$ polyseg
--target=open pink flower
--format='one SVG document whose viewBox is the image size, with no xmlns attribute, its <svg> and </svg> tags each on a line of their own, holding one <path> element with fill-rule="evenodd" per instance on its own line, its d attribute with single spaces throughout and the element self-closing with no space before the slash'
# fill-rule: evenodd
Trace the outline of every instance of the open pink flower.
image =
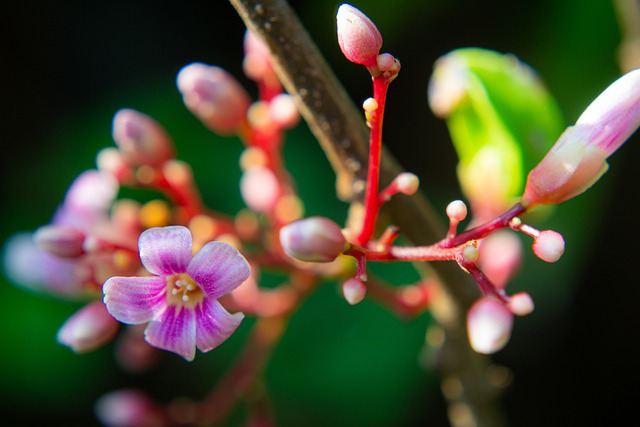
<svg viewBox="0 0 640 427">
<path fill-rule="evenodd" d="M 174 352 L 190 361 L 194 359 L 196 346 L 203 352 L 211 350 L 226 340 L 236 329 L 244 317 L 243 313 L 229 314 L 217 299 L 236 288 L 249 277 L 250 269 L 248 262 L 234 247 L 222 242 L 214 241 L 207 243 L 192 257 L 192 236 L 187 228 L 180 226 L 147 229 L 142 233 L 139 240 L 140 256 L 143 266 L 155 276 L 135 277 L 113 277 L 106 281 L 103 287 L 105 303 L 109 312 L 119 321 L 129 324 L 149 323 L 145 331 L 145 340 L 153 346 Z"/>
</svg>

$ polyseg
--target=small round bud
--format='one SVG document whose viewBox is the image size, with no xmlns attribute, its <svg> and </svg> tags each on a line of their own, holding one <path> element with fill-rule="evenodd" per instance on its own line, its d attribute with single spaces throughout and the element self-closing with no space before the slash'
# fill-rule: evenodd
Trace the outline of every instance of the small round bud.
<svg viewBox="0 0 640 427">
<path fill-rule="evenodd" d="M 364 111 L 370 113 L 378 109 L 378 103 L 374 98 L 370 97 L 363 102 L 362 108 L 363 106 Z"/>
<path fill-rule="evenodd" d="M 292 128 L 300 122 L 300 116 L 297 107 L 292 96 L 288 94 L 283 93 L 275 96 L 269 103 L 269 109 L 272 121 L 282 129 L 288 129 Z"/>
<path fill-rule="evenodd" d="M 498 230 L 486 238 L 481 241 L 479 248 L 480 253 L 479 262 L 481 268 L 484 273 L 497 288 L 504 289 L 510 279 L 518 269 L 522 262 L 522 244 L 518 235 L 510 230 Z"/>
<path fill-rule="evenodd" d="M 338 42 L 341 49 L 346 58 L 352 62 L 370 67 L 376 63 L 379 52 L 383 42 L 381 34 L 375 25 L 366 15 L 356 8 L 348 4 L 342 4 L 339 8 L 336 16 L 337 22 L 337 30 Z"/>
<path fill-rule="evenodd" d="M 525 292 L 520 292 L 512 295 L 508 303 L 508 307 L 514 315 L 522 316 L 530 314 L 534 309 L 534 304 L 533 300 L 529 294 Z"/>
<path fill-rule="evenodd" d="M 565 247 L 565 243 L 562 235 L 552 230 L 545 230 L 540 232 L 540 235 L 535 240 L 532 246 L 535 254 L 544 261 L 551 263 L 558 261 L 563 254 Z"/>
<path fill-rule="evenodd" d="M 473 246 L 466 246 L 463 250 L 462 254 L 465 260 L 469 262 L 474 262 L 478 260 L 479 254 L 477 247 Z"/>
<path fill-rule="evenodd" d="M 449 218 L 454 221 L 459 222 L 463 221 L 467 215 L 467 206 L 463 201 L 459 200 L 454 201 L 450 202 L 446 209 L 446 213 Z"/>
<path fill-rule="evenodd" d="M 242 197 L 248 207 L 257 212 L 267 212 L 274 208 L 280 195 L 280 185 L 274 173 L 269 168 L 258 166 L 256 167 L 251 167 L 245 171 L 241 178 L 240 187 Z"/>
<path fill-rule="evenodd" d="M 473 304 L 468 313 L 467 318 L 467 330 L 471 346 L 476 352 L 486 354 L 491 354 L 496 352 L 503 348 L 507 343 L 510 337 L 513 325 L 513 315 L 505 305 L 496 300 L 487 298 L 481 298 Z"/>
<path fill-rule="evenodd" d="M 419 178 L 412 173 L 405 172 L 399 174 L 395 179 L 396 184 L 397 186 L 398 192 L 402 193 L 406 195 L 411 195 L 415 194 L 418 189 L 419 185 Z"/>
<path fill-rule="evenodd" d="M 349 304 L 354 305 L 362 301 L 366 295 L 366 287 L 364 283 L 359 279 L 355 278 L 351 278 L 344 282 L 342 286 L 343 294 L 345 298 Z"/>
<path fill-rule="evenodd" d="M 293 222 L 283 227 L 280 231 L 280 239 L 283 249 L 288 255 L 301 261 L 316 262 L 331 262 L 342 253 L 347 244 L 340 227 L 330 219 L 322 217 L 311 217 Z"/>
<path fill-rule="evenodd" d="M 113 391 L 100 397 L 96 402 L 95 407 L 96 416 L 101 423 L 108 427 L 138 427 L 158 425 L 163 425 L 162 418 L 153 401 L 145 394 L 137 390 L 129 389 Z"/>
</svg>

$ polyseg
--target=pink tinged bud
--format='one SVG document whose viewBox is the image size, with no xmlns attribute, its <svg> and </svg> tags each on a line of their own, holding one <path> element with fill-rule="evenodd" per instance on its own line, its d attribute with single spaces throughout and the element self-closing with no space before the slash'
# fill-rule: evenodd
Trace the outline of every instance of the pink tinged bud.
<svg viewBox="0 0 640 427">
<path fill-rule="evenodd" d="M 471 346 L 477 353 L 490 354 L 497 352 L 505 346 L 509 340 L 513 325 L 513 315 L 506 306 L 497 300 L 486 298 L 481 298 L 472 305 L 467 316 L 467 330 Z"/>
<path fill-rule="evenodd" d="M 262 40 L 252 31 L 247 29 L 244 39 L 243 44 L 245 56 L 242 64 L 245 75 L 255 81 L 261 81 L 271 86 L 280 86 L 279 80 L 273 67 L 269 50 Z"/>
<path fill-rule="evenodd" d="M 622 145 L 640 126 L 640 68 L 622 76 L 612 84 L 593 101 L 576 122 L 575 126 L 568 127 L 541 162 L 530 172 L 522 200 L 524 206 L 539 204 L 557 204 L 577 196 L 593 185 L 608 169 L 606 159 Z"/>
<path fill-rule="evenodd" d="M 351 278 L 343 283 L 343 294 L 345 298 L 349 304 L 354 305 L 362 301 L 366 295 L 366 287 L 364 283 L 359 279 L 355 278 Z"/>
<path fill-rule="evenodd" d="M 534 303 L 531 297 L 528 293 L 524 292 L 520 292 L 511 296 L 508 303 L 508 307 L 513 314 L 518 316 L 522 316 L 530 314 L 534 309 Z"/>
<path fill-rule="evenodd" d="M 462 200 L 456 200 L 449 203 L 446 209 L 446 213 L 448 218 L 453 221 L 457 222 L 461 222 L 466 218 L 467 214 L 467 206 Z"/>
<path fill-rule="evenodd" d="M 103 172 L 109 173 L 115 177 L 120 183 L 126 183 L 131 182 L 134 178 L 135 173 L 130 164 L 127 163 L 121 151 L 113 147 L 107 147 L 100 150 L 96 158 L 96 163 L 99 170 Z"/>
<path fill-rule="evenodd" d="M 274 123 L 281 129 L 288 129 L 292 128 L 299 123 L 300 119 L 299 113 L 292 96 L 288 94 L 278 94 L 269 102 L 269 112 Z"/>
<path fill-rule="evenodd" d="M 498 230 L 482 241 L 479 248 L 480 252 L 479 263 L 482 271 L 497 288 L 504 289 L 510 279 L 515 273 L 521 265 L 523 253 L 520 239 L 515 233 L 505 230 Z"/>
<path fill-rule="evenodd" d="M 96 401 L 95 408 L 96 416 L 101 423 L 108 427 L 143 427 L 163 425 L 162 418 L 155 404 L 143 393 L 139 391 L 131 389 L 124 389 L 111 392 L 102 396 Z"/>
<path fill-rule="evenodd" d="M 34 239 L 37 245 L 44 250 L 54 255 L 66 258 L 75 258 L 84 254 L 83 244 L 85 239 L 85 234 L 73 228 L 65 226 L 50 225 L 39 228 L 34 234 Z"/>
<path fill-rule="evenodd" d="M 532 246 L 535 254 L 544 261 L 551 263 L 558 261 L 563 254 L 565 247 L 565 243 L 562 235 L 552 230 L 545 230 L 540 232 L 540 234 L 534 241 Z"/>
<path fill-rule="evenodd" d="M 67 320 L 59 330 L 57 336 L 58 342 L 70 348 L 78 353 L 83 353 L 97 349 L 111 340 L 115 335 L 119 328 L 119 324 L 107 311 L 105 304 L 101 301 L 96 301 L 87 305 L 78 311 Z"/>
<path fill-rule="evenodd" d="M 115 114 L 112 127 L 112 135 L 115 142 L 119 148 L 125 160 L 134 165 L 142 165 L 159 166 L 174 156 L 174 149 L 173 142 L 164 128 L 152 118 L 146 115 L 131 109 L 122 109 Z"/>
<path fill-rule="evenodd" d="M 383 41 L 380 33 L 376 26 L 366 15 L 356 8 L 348 4 L 342 4 L 339 8 L 337 14 L 337 33 L 339 46 L 346 58 L 352 62 L 369 67 L 377 65 L 377 58 Z"/>
<path fill-rule="evenodd" d="M 344 250 L 347 244 L 340 227 L 330 219 L 322 217 L 311 217 L 293 222 L 283 227 L 280 231 L 280 239 L 283 249 L 288 255 L 301 261 L 314 262 L 330 262 L 336 259 Z"/>
<path fill-rule="evenodd" d="M 250 98 L 246 91 L 233 76 L 221 68 L 200 63 L 193 63 L 183 68 L 178 74 L 177 83 L 185 104 L 202 122 L 214 132 L 225 135 L 231 134 L 238 130 L 244 121 L 250 104 Z"/>
<path fill-rule="evenodd" d="M 395 178 L 395 182 L 397 186 L 398 192 L 407 195 L 413 195 L 418 190 L 419 184 L 419 178 L 412 173 L 405 172 L 400 174 Z"/>
<path fill-rule="evenodd" d="M 276 176 L 271 170 L 265 167 L 258 166 L 251 167 L 245 171 L 241 178 L 240 187 L 242 197 L 248 207 L 257 212 L 268 212 L 274 208 L 280 195 L 280 186 Z"/>
</svg>

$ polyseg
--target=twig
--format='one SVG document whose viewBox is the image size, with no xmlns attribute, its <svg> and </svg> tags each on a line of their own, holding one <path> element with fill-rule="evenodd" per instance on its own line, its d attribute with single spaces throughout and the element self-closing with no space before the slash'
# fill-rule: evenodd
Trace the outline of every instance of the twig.
<svg viewBox="0 0 640 427">
<path fill-rule="evenodd" d="M 277 73 L 287 91 L 294 96 L 302 115 L 319 141 L 336 173 L 338 195 L 342 200 L 357 201 L 361 199 L 366 168 L 368 132 L 361 111 L 357 108 L 325 61 L 292 9 L 285 0 L 230 0 L 247 26 L 262 38 L 271 51 Z M 486 377 L 490 360 L 473 352 L 468 344 L 464 319 L 467 308 L 478 295 L 476 285 L 453 262 L 438 262 L 429 266 L 419 265 L 422 270 L 433 268 L 442 284 L 433 300 L 433 315 L 438 322 L 444 336 L 436 367 L 444 384 L 458 383 L 457 393 L 444 393 L 449 402 L 450 419 L 453 426 L 485 426 L 498 427 L 505 424 L 499 405 L 497 389 L 489 384 Z M 393 221 L 414 244 L 428 244 L 441 239 L 447 231 L 423 194 L 418 193 L 412 197 L 397 197 L 387 204 L 387 213 Z M 402 171 L 397 161 L 384 150 L 380 179 L 382 185 L 389 182 Z"/>
</svg>

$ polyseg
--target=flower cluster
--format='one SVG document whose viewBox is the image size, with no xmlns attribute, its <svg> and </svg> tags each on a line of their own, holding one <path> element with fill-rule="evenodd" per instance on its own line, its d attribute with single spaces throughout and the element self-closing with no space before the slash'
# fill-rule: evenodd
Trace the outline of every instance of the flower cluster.
<svg viewBox="0 0 640 427">
<path fill-rule="evenodd" d="M 605 90 L 564 133 L 530 172 L 514 201 L 509 164 L 518 160 L 512 144 L 484 145 L 463 152 L 461 179 L 470 208 L 461 200 L 452 201 L 445 210 L 450 225 L 440 240 L 428 246 L 398 246 L 399 230 L 392 224 L 381 224 L 380 208 L 396 195 L 412 196 L 419 190 L 418 176 L 404 171 L 385 187 L 380 189 L 380 167 L 382 160 L 382 130 L 387 91 L 400 72 L 400 61 L 388 53 L 380 53 L 384 39 L 374 23 L 357 8 L 344 3 L 337 12 L 337 42 L 348 60 L 366 67 L 373 83 L 372 97 L 363 102 L 363 117 L 370 129 L 366 187 L 355 216 L 343 227 L 330 218 L 304 215 L 304 204 L 283 159 L 285 132 L 299 123 L 299 113 L 293 97 L 285 92 L 275 72 L 267 46 L 252 31 L 246 31 L 243 70 L 259 89 L 255 101 L 231 74 L 216 66 L 196 62 L 181 69 L 175 82 L 186 106 L 211 132 L 236 137 L 245 145 L 239 162 L 243 173 L 238 187 L 246 208 L 231 216 L 205 205 L 188 163 L 177 159 L 173 140 L 160 124 L 142 112 L 124 108 L 115 114 L 111 128 L 115 147 L 104 148 L 97 157 L 97 169 L 83 172 L 72 184 L 50 223 L 29 235 L 17 235 L 6 246 L 7 273 L 17 283 L 66 298 L 84 300 L 87 304 L 62 325 L 57 340 L 79 353 L 94 350 L 117 337 L 121 364 L 132 369 L 144 369 L 152 359 L 147 352 L 133 351 L 143 338 L 151 347 L 170 351 L 191 362 L 198 349 L 205 353 L 219 346 L 239 328 L 245 315 L 257 318 L 243 353 L 220 385 L 235 384 L 234 399 L 249 395 L 268 354 L 283 333 L 286 322 L 308 294 L 328 279 L 340 281 L 345 300 L 353 306 L 369 296 L 405 315 L 417 316 L 428 309 L 434 278 L 428 276 L 413 284 L 389 287 L 366 269 L 370 262 L 454 262 L 477 282 L 480 296 L 467 312 L 467 328 L 471 345 L 479 353 L 495 353 L 508 342 L 515 317 L 533 312 L 533 299 L 525 292 L 508 295 L 505 288 L 523 261 L 518 232 L 531 238 L 534 255 L 547 262 L 557 262 L 564 252 L 564 238 L 554 230 L 538 230 L 520 218 L 537 205 L 559 204 L 587 190 L 607 169 L 606 159 L 640 126 L 640 69 L 627 73 Z M 481 105 L 490 110 L 487 99 L 478 100 L 478 77 L 469 71 L 464 52 L 441 60 L 430 83 L 430 104 L 437 115 L 447 118 Z M 158 407 L 138 391 L 126 390 L 107 395 L 99 402 L 97 414 L 108 425 L 172 424 L 172 411 Z M 159 197 L 146 203 L 117 197 L 120 186 L 154 190 Z M 187 422 L 210 424 L 230 408 L 223 405 L 219 413 L 195 409 Z M 284 273 L 286 280 L 273 288 L 260 285 L 262 271 Z M 486 135 L 503 135 L 502 123 L 493 117 Z M 128 409 L 115 415 L 109 408 L 125 403 Z M 464 231 L 457 230 L 470 214 L 472 220 Z M 484 184 L 472 186 L 474 175 Z M 222 395 L 214 390 L 213 402 Z M 119 334 L 121 324 L 129 325 Z"/>
</svg>

